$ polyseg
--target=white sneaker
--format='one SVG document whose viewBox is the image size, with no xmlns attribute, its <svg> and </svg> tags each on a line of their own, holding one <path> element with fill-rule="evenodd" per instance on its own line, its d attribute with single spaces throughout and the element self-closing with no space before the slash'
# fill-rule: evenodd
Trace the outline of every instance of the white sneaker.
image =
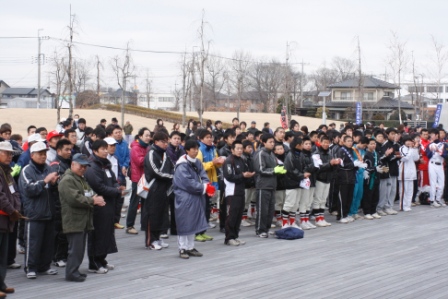
<svg viewBox="0 0 448 299">
<path fill-rule="evenodd" d="M 389 215 L 395 215 L 399 213 L 391 208 L 388 208 L 384 211 Z"/>
<path fill-rule="evenodd" d="M 324 227 L 328 226 L 325 224 L 323 220 L 318 220 L 320 221 L 317 221 L 315 225 L 318 227 Z"/>
<path fill-rule="evenodd" d="M 346 216 L 347 221 L 350 223 L 355 221 L 355 220 L 352 216 L 348 216 L 347 218 Z"/>
<path fill-rule="evenodd" d="M 247 242 L 238 238 L 236 239 L 235 239 L 239 244 L 240 245 L 245 245 L 246 243 Z"/>
<path fill-rule="evenodd" d="M 309 228 L 310 227 L 312 229 L 318 228 L 309 221 L 306 221 L 306 226 L 307 224 Z"/>
<path fill-rule="evenodd" d="M 337 216 L 338 214 L 338 212 L 336 211 L 334 211 L 330 214 L 333 216 Z"/>
<path fill-rule="evenodd" d="M 227 241 L 226 245 L 235 246 L 239 246 L 240 244 L 237 240 L 233 239 L 231 239 Z"/>
<path fill-rule="evenodd" d="M 338 221 L 338 222 L 342 224 L 348 224 L 349 222 L 350 221 L 346 218 L 343 218 Z"/>
<path fill-rule="evenodd" d="M 248 220 L 245 219 L 241 221 L 241 226 L 246 227 L 248 227 L 252 225 Z"/>
<path fill-rule="evenodd" d="M 306 223 L 306 221 L 302 221 L 304 222 L 301 222 L 300 226 L 302 230 L 309 230 L 310 228 Z"/>
<path fill-rule="evenodd" d="M 159 243 L 157 244 L 163 248 L 168 248 L 169 246 L 169 244 L 164 242 L 163 240 L 158 240 L 157 242 Z"/>
<path fill-rule="evenodd" d="M 374 218 L 372 215 L 368 214 L 364 216 L 364 219 L 369 220 L 373 220 Z"/>
<path fill-rule="evenodd" d="M 209 222 L 209 228 L 213 229 L 214 228 L 216 227 L 216 224 L 214 224 L 211 222 Z"/>
<path fill-rule="evenodd" d="M 282 229 L 284 229 L 290 227 L 291 227 L 291 225 L 287 223 L 283 225 L 282 224 Z"/>
<path fill-rule="evenodd" d="M 379 212 L 378 210 L 376 214 L 378 214 L 380 216 L 387 216 L 388 215 L 385 211 L 381 210 L 379 210 Z"/>
<path fill-rule="evenodd" d="M 66 266 L 66 262 L 65 262 L 62 260 L 58 261 L 53 263 L 53 264 L 58 267 L 64 267 Z"/>
<path fill-rule="evenodd" d="M 159 245 L 158 241 L 154 241 L 154 243 L 153 241 L 149 247 L 150 250 L 161 250 L 162 248 L 163 247 Z"/>
<path fill-rule="evenodd" d="M 298 225 L 295 223 L 291 224 L 293 225 L 289 225 L 289 227 L 297 228 L 298 229 L 302 230 L 302 228 Z"/>
<path fill-rule="evenodd" d="M 100 268 L 96 270 L 97 269 L 88 269 L 88 272 L 93 273 L 100 274 L 104 274 L 108 273 L 108 269 L 104 268 L 105 267 L 100 267 Z"/>
<path fill-rule="evenodd" d="M 436 207 L 437 208 L 442 206 L 436 201 L 433 201 L 431 205 L 432 207 Z"/>
<path fill-rule="evenodd" d="M 356 220 L 364 218 L 358 214 L 354 214 L 356 215 L 353 215 L 353 218 Z"/>
<path fill-rule="evenodd" d="M 405 212 L 413 211 L 411 209 L 411 208 L 407 208 L 402 210 Z"/>
<path fill-rule="evenodd" d="M 439 203 L 442 207 L 446 207 L 447 206 L 444 200 L 442 199 Z"/>
<path fill-rule="evenodd" d="M 374 213 L 373 215 L 372 213 L 372 217 L 375 219 L 381 219 L 381 217 L 378 213 Z"/>
<path fill-rule="evenodd" d="M 37 275 L 36 272 L 32 271 L 29 272 L 28 271 L 26 275 L 28 279 L 36 279 Z"/>
<path fill-rule="evenodd" d="M 116 267 L 112 264 L 108 264 L 104 267 L 108 270 L 114 270 L 115 268 Z"/>
<path fill-rule="evenodd" d="M 324 219 L 321 221 L 324 222 L 324 223 L 327 227 L 332 225 L 332 224 L 328 222 Z"/>
</svg>

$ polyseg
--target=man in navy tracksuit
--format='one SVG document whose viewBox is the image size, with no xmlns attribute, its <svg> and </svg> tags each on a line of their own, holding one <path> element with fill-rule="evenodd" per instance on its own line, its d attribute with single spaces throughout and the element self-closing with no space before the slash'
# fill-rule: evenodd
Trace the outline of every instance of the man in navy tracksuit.
<svg viewBox="0 0 448 299">
<path fill-rule="evenodd" d="M 222 169 L 223 171 L 223 175 L 226 188 L 225 193 L 225 198 L 227 213 L 225 225 L 225 231 L 226 235 L 225 240 L 225 244 L 234 246 L 245 245 L 244 241 L 239 239 L 239 229 L 241 224 L 245 203 L 245 179 L 253 176 L 254 172 L 248 172 L 247 165 L 242 157 L 243 149 L 241 141 L 234 141 L 231 146 L 231 154 L 225 161 Z"/>
</svg>

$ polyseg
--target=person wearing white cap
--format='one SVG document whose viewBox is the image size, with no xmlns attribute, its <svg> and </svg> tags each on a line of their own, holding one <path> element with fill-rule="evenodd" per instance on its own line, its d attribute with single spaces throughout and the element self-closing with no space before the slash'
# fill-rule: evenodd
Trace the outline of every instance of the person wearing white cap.
<svg viewBox="0 0 448 299">
<path fill-rule="evenodd" d="M 14 153 L 11 143 L 4 141 L 6 142 L 0 142 L 0 297 L 6 297 L 6 293 L 14 293 L 14 289 L 6 286 L 5 281 L 7 270 L 8 246 L 9 234 L 13 232 L 15 224 L 22 216 L 20 213 L 20 197 L 17 186 L 11 174 L 10 164 Z"/>
<path fill-rule="evenodd" d="M 24 213 L 27 218 L 26 225 L 26 240 L 27 238 L 25 261 L 25 270 L 29 279 L 35 279 L 38 273 L 53 275 L 59 273 L 50 267 L 53 256 L 54 232 L 54 224 L 53 220 L 54 204 L 49 200 L 49 188 L 50 184 L 55 184 L 59 177 L 56 172 L 50 172 L 49 166 L 45 163 L 47 156 L 47 145 L 40 141 L 32 145 L 30 149 L 31 157 L 30 164 L 24 167 L 19 178 L 19 188 L 24 209 Z"/>
</svg>

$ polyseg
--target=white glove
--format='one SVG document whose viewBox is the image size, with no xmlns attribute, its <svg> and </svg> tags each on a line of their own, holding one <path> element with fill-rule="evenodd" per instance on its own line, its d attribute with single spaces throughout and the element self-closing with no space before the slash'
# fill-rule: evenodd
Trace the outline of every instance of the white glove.
<svg viewBox="0 0 448 299">
<path fill-rule="evenodd" d="M 364 180 L 368 180 L 370 177 L 369 173 L 366 169 L 363 173 Z"/>
<path fill-rule="evenodd" d="M 344 167 L 344 165 L 343 160 L 339 158 L 340 163 L 338 164 L 343 167 Z"/>
<path fill-rule="evenodd" d="M 367 164 L 366 163 L 362 163 L 357 167 L 364 169 L 368 168 L 367 167 Z"/>
<path fill-rule="evenodd" d="M 356 167 L 360 167 L 362 165 L 362 161 L 358 160 L 354 161 L 354 166 Z"/>
<path fill-rule="evenodd" d="M 384 172 L 382 166 L 377 166 L 376 169 L 378 173 L 383 173 Z"/>
</svg>

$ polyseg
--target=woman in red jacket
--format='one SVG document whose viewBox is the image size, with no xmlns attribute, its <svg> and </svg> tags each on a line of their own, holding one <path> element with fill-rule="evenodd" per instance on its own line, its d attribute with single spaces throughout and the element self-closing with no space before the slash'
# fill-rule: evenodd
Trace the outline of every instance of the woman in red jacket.
<svg viewBox="0 0 448 299">
<path fill-rule="evenodd" d="M 135 139 L 131 144 L 130 161 L 131 174 L 130 176 L 132 183 L 132 193 L 130 199 L 127 216 L 126 223 L 126 232 L 130 234 L 138 234 L 138 231 L 134 227 L 137 212 L 138 208 L 138 204 L 140 199 L 136 194 L 137 188 L 137 184 L 141 177 L 144 172 L 144 159 L 149 148 L 151 138 L 149 129 L 143 126 L 138 132 L 138 134 Z"/>
</svg>

